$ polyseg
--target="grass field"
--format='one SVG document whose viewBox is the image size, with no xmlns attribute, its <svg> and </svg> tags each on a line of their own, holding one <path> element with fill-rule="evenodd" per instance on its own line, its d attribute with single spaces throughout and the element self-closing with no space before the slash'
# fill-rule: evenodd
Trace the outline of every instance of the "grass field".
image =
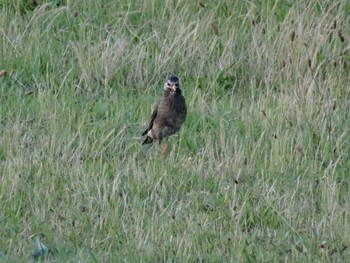
<svg viewBox="0 0 350 263">
<path fill-rule="evenodd" d="M 39 238 L 51 252 L 38 260 L 46 262 L 346 262 L 350 257 L 350 100 L 349 96 L 350 42 L 350 1 L 301 1 L 256 0 L 250 1 L 168 1 L 156 0 L 134 1 L 72 1 L 38 1 L 2 0 L 0 4 L 0 76 L 0 262 L 31 262 L 35 239 Z M 141 134 L 146 127 L 154 105 L 162 93 L 164 81 L 169 74 L 179 75 L 188 109 L 187 119 L 182 131 L 168 140 L 171 153 L 164 158 L 158 145 L 142 146 Z"/>
</svg>

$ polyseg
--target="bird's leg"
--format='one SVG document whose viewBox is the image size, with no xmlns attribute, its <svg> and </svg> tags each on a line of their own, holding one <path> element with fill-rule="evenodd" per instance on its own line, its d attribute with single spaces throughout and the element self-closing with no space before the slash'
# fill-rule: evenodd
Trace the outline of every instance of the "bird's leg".
<svg viewBox="0 0 350 263">
<path fill-rule="evenodd" d="M 164 156 L 168 156 L 169 155 L 168 142 L 167 144 L 166 142 L 163 150 L 163 154 Z"/>
<path fill-rule="evenodd" d="M 168 156 L 169 152 L 167 140 L 166 141 L 164 145 L 164 149 L 163 147 L 162 153 L 164 156 Z M 159 141 L 159 146 L 161 144 L 162 140 L 161 138 Z"/>
</svg>

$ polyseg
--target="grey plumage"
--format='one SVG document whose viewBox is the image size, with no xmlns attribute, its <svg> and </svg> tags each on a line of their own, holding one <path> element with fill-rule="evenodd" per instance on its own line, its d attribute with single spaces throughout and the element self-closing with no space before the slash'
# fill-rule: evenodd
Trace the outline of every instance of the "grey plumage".
<svg viewBox="0 0 350 263">
<path fill-rule="evenodd" d="M 161 143 L 162 139 L 171 135 L 177 132 L 185 121 L 187 112 L 186 104 L 180 87 L 179 80 L 176 76 L 170 76 L 167 80 L 164 86 L 164 94 L 159 100 L 153 112 L 148 128 L 143 132 L 143 136 L 147 134 L 147 136 L 143 144 L 151 143 L 155 140 L 158 140 L 159 144 Z"/>
</svg>

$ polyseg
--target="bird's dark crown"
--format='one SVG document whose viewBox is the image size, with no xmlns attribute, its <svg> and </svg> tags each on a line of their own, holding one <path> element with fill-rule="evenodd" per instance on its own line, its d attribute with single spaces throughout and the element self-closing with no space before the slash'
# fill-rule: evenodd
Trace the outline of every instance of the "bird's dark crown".
<svg viewBox="0 0 350 263">
<path fill-rule="evenodd" d="M 177 76 L 170 76 L 167 80 L 168 83 L 173 84 L 179 83 L 179 80 Z"/>
</svg>

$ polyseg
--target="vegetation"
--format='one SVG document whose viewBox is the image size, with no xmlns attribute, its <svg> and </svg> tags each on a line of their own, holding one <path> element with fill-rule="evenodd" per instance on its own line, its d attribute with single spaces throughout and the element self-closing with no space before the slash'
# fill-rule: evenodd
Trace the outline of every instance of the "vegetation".
<svg viewBox="0 0 350 263">
<path fill-rule="evenodd" d="M 38 1 L 2 0 L 0 4 L 0 71 L 0 204 L 0 262 L 34 262 L 33 253 L 35 241 L 39 249 L 35 252 L 40 261 L 51 262 L 344 262 L 350 258 L 350 168 L 349 31 L 350 1 L 280 1 L 276 0 L 230 1 L 168 1 L 156 0 L 134 1 Z M 162 155 L 160 145 L 141 147 L 141 134 L 147 125 L 154 105 L 161 94 L 164 81 L 169 74 L 179 75 L 188 107 L 188 117 L 182 131 L 168 140 L 170 151 L 167 157 Z M 41 248 L 49 248 L 48 257 L 40 256 Z"/>
</svg>

